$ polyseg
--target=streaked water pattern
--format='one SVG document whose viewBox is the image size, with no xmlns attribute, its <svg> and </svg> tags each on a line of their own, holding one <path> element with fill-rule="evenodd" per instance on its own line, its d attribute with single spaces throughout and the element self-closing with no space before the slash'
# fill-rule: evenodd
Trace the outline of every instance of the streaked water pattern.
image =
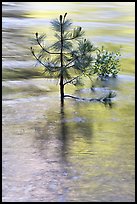
<svg viewBox="0 0 137 204">
<path fill-rule="evenodd" d="M 120 73 L 116 79 L 97 87 L 94 94 L 88 85 L 80 89 L 70 86 L 66 86 L 66 93 L 90 97 L 95 97 L 101 94 L 105 94 L 109 89 L 116 91 L 116 97 L 112 99 L 111 106 L 98 103 L 92 103 L 66 98 L 64 108 L 60 107 L 60 100 L 58 92 L 58 81 L 53 79 L 38 78 L 16 79 L 10 78 L 10 73 L 8 79 L 3 78 L 2 87 L 2 133 L 3 137 L 2 142 L 2 177 L 3 181 L 2 190 L 2 194 L 3 202 L 115 202 L 135 202 L 135 156 L 134 152 L 135 148 L 134 143 L 135 136 L 134 129 L 135 125 L 134 120 L 135 105 L 134 48 L 135 35 L 134 2 L 53 2 L 21 2 L 3 2 L 2 9 L 2 21 L 3 77 L 5 69 L 32 69 L 36 63 L 31 55 L 29 47 L 31 46 L 32 40 L 35 32 L 46 32 L 50 37 L 50 20 L 68 11 L 68 16 L 72 19 L 75 26 L 82 26 L 86 33 L 87 38 L 91 40 L 94 44 L 99 46 L 104 45 L 107 49 L 114 50 L 121 49 L 121 69 Z"/>
</svg>

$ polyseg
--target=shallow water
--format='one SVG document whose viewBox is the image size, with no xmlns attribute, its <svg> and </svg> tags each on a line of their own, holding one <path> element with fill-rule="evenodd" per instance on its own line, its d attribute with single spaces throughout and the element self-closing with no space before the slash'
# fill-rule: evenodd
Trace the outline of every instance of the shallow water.
<svg viewBox="0 0 137 204">
<path fill-rule="evenodd" d="M 26 68 L 31 69 L 35 63 L 29 50 L 31 35 L 37 31 L 50 33 L 48 26 L 51 18 L 56 18 L 59 14 L 68 11 L 75 25 L 81 25 L 86 31 L 87 37 L 94 41 L 95 44 L 100 45 L 104 44 L 108 49 L 117 50 L 121 45 L 122 58 L 121 72 L 115 80 L 110 80 L 100 86 L 99 83 L 93 93 L 88 85 L 80 89 L 75 87 L 67 86 L 65 91 L 69 94 L 74 94 L 83 97 L 97 97 L 101 94 L 106 94 L 110 89 L 116 92 L 116 97 L 112 99 L 112 105 L 105 105 L 101 103 L 93 103 L 66 98 L 64 108 L 60 108 L 60 100 L 58 92 L 58 81 L 53 79 L 35 78 L 24 79 L 20 78 L 13 79 L 10 75 L 8 79 L 3 78 L 2 113 L 2 131 L 3 135 L 2 144 L 2 161 L 3 187 L 2 185 L 3 202 L 70 202 L 115 202 L 135 202 L 135 186 L 134 140 L 135 136 L 134 129 L 135 96 L 134 92 L 135 88 L 134 67 L 134 3 L 125 2 L 121 3 L 116 2 L 110 3 L 98 2 L 54 2 L 54 6 L 49 2 L 45 3 L 17 2 L 3 2 L 3 70 L 17 68 L 21 69 Z"/>
</svg>

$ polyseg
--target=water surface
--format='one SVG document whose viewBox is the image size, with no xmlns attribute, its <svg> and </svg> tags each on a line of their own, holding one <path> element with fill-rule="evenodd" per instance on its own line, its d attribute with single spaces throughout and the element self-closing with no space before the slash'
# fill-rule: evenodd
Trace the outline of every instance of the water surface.
<svg viewBox="0 0 137 204">
<path fill-rule="evenodd" d="M 134 68 L 134 2 L 128 2 L 54 2 L 54 6 L 52 2 L 3 2 L 2 14 L 3 14 L 2 30 L 3 44 L 3 58 L 2 107 L 3 159 L 2 158 L 3 166 L 3 185 L 2 190 L 3 198 L 3 202 L 76 202 L 115 202 L 134 202 L 135 190 L 134 186 L 135 182 L 134 145 L 134 127 L 135 97 L 134 93 L 135 87 Z M 112 100 L 112 105 L 105 105 L 101 103 L 93 103 L 66 98 L 64 108 L 60 108 L 60 100 L 58 90 L 58 80 L 36 77 L 38 73 L 34 73 L 36 63 L 31 55 L 29 47 L 32 45 L 32 38 L 35 32 L 46 32 L 50 37 L 50 20 L 68 11 L 68 16 L 72 19 L 75 26 L 81 25 L 86 32 L 86 37 L 91 40 L 94 44 L 99 46 L 104 45 L 107 49 L 115 51 L 121 49 L 121 71 L 116 79 L 97 87 L 94 93 L 90 90 L 90 81 L 83 88 L 77 88 L 70 85 L 65 88 L 66 93 L 77 95 L 83 97 L 97 97 L 111 90 L 115 91 L 117 95 Z M 52 36 L 48 39 L 52 42 Z"/>
</svg>

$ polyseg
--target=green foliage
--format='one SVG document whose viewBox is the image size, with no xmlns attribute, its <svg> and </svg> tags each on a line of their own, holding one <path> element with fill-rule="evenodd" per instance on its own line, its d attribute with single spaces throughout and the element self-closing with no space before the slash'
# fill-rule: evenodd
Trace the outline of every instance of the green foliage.
<svg viewBox="0 0 137 204">
<path fill-rule="evenodd" d="M 61 31 L 61 23 L 62 25 L 62 29 L 63 27 L 62 31 L 64 32 L 68 30 L 68 28 L 69 30 L 72 24 L 71 20 L 65 19 L 65 18 L 67 14 L 66 12 L 63 19 L 62 20 L 62 15 L 60 15 L 60 19 L 55 19 L 51 21 L 51 23 L 53 30 L 60 33 Z"/>
<path fill-rule="evenodd" d="M 35 41 L 40 49 L 36 51 L 31 46 L 31 51 L 36 60 L 45 68 L 44 72 L 47 77 L 48 73 L 50 77 L 58 77 L 60 80 L 60 87 L 61 99 L 62 105 L 64 100 L 64 86 L 67 84 L 79 85 L 83 84 L 81 78 L 82 80 L 82 75 L 87 76 L 91 79 L 91 77 L 95 74 L 103 80 L 110 76 L 114 77 L 118 74 L 119 70 L 119 57 L 120 55 L 118 51 L 117 53 L 105 51 L 102 46 L 101 50 L 96 47 L 88 40 L 84 38 L 84 32 L 80 26 L 72 28 L 72 23 L 70 19 L 66 19 L 67 12 L 64 16 L 60 15 L 59 19 L 55 19 L 51 21 L 52 28 L 55 33 L 54 35 L 56 40 L 52 45 L 48 46 L 46 42 L 47 36 L 43 33 L 40 37 L 38 33 L 35 34 L 36 38 Z"/>
<path fill-rule="evenodd" d="M 120 69 L 119 68 L 120 65 L 119 64 L 120 53 L 118 51 L 117 53 L 111 52 L 104 50 L 103 45 L 101 50 L 98 49 L 98 50 L 94 66 L 93 67 L 93 74 L 97 74 L 102 80 L 105 80 L 106 78 L 111 76 L 116 77 L 116 76 L 118 73 Z"/>
<path fill-rule="evenodd" d="M 44 73 L 48 74 L 51 76 L 58 76 L 58 78 L 60 78 L 62 73 L 63 73 L 63 77 L 65 81 L 64 83 L 78 84 L 80 84 L 77 77 L 77 83 L 75 83 L 76 81 L 76 76 L 79 77 L 79 75 L 84 74 L 87 72 L 87 68 L 91 67 L 94 60 L 94 58 L 91 54 L 97 49 L 90 41 L 83 38 L 84 32 L 81 27 L 70 28 L 72 24 L 71 20 L 66 19 L 66 17 L 67 13 L 66 12 L 64 16 L 60 15 L 59 19 L 55 19 L 51 21 L 51 23 L 52 27 L 55 32 L 54 37 L 55 35 L 56 41 L 52 45 L 48 47 L 46 44 L 46 38 L 47 38 L 45 34 L 42 34 L 40 37 L 38 33 L 35 34 L 36 38 L 37 45 L 39 45 L 40 51 L 36 51 L 31 46 L 31 51 L 33 55 L 39 63 L 43 65 L 45 69 Z M 72 70 L 74 74 L 75 72 L 75 76 L 71 76 Z M 75 82 L 72 81 L 73 77 Z M 65 80 L 69 79 L 68 82 Z"/>
</svg>

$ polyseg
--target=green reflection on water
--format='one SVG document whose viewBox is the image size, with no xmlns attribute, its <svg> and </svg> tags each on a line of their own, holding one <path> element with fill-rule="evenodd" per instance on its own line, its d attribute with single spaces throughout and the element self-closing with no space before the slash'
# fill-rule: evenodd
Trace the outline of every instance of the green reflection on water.
<svg viewBox="0 0 137 204">
<path fill-rule="evenodd" d="M 115 104 L 112 108 L 106 107 L 102 104 L 98 103 L 87 103 L 66 99 L 64 109 L 60 109 L 59 99 L 56 92 L 47 95 L 47 98 L 40 100 L 41 95 L 34 100 L 28 97 L 28 102 L 18 101 L 12 101 L 15 103 L 4 103 L 3 106 L 4 152 L 8 150 L 8 155 L 13 155 L 9 158 L 12 158 L 14 154 L 19 155 L 21 159 L 15 165 L 16 157 L 12 160 L 8 158 L 7 154 L 4 154 L 10 166 L 10 170 L 14 167 L 18 172 L 20 178 L 23 172 L 22 182 L 43 169 L 47 172 L 51 171 L 48 175 L 52 181 L 52 171 L 57 174 L 62 185 L 58 184 L 58 188 L 62 189 L 64 185 L 67 190 L 67 195 L 64 200 L 69 201 L 128 201 L 134 201 L 134 103 L 133 93 L 134 83 L 124 82 L 125 87 L 130 87 L 124 94 L 121 87 L 118 94 Z M 52 191 L 51 200 L 58 201 L 58 196 Z M 11 139 L 15 142 L 9 147 L 5 149 Z M 26 153 L 27 155 L 27 166 L 27 173 L 23 165 L 26 161 Z M 39 185 L 34 180 L 30 180 L 35 186 Z M 131 101 L 125 101 L 127 94 Z M 47 177 L 42 178 L 43 182 L 47 182 Z M 63 170 L 65 176 L 59 176 Z M 46 183 L 45 192 L 48 188 L 48 183 Z M 18 188 L 20 189 L 21 182 Z M 31 159 L 33 154 L 33 161 Z M 24 170 L 22 173 L 22 167 Z"/>
<path fill-rule="evenodd" d="M 64 195 L 64 201 L 134 201 L 135 190 L 134 187 L 134 170 L 135 166 L 134 161 L 134 140 L 135 134 L 134 129 L 135 125 L 134 116 L 135 106 L 134 102 L 135 98 L 134 92 L 135 88 L 134 80 L 126 81 L 126 75 L 124 81 L 118 81 L 116 88 L 117 94 L 115 99 L 111 108 L 98 103 L 88 103 L 80 102 L 69 99 L 65 99 L 65 105 L 64 110 L 60 110 L 60 104 L 58 92 L 58 82 L 45 79 L 30 79 L 38 74 L 30 73 L 34 69 L 30 67 L 29 77 L 25 69 L 17 72 L 3 71 L 4 79 L 14 80 L 12 81 L 4 81 L 3 96 L 3 141 L 4 185 L 4 192 L 5 200 L 13 201 L 22 199 L 32 201 L 40 200 L 42 196 L 43 201 L 58 201 L 60 195 Z M 25 18 L 34 17 L 37 23 L 32 26 L 23 28 L 20 32 L 29 34 L 25 38 L 25 42 L 30 40 L 30 36 L 37 31 L 42 33 L 46 31 L 50 33 L 47 23 L 40 26 L 37 20 L 41 18 L 50 20 L 67 9 L 75 25 L 81 22 L 86 31 L 86 36 L 99 45 L 105 45 L 106 49 L 115 50 L 120 48 L 122 38 L 122 46 L 121 73 L 134 74 L 134 4 L 130 3 L 111 3 L 73 2 L 61 2 L 53 7 L 53 3 L 45 3 L 37 10 L 37 3 L 32 12 L 30 8 Z M 3 44 L 4 48 L 4 55 L 7 50 L 10 57 L 16 46 L 26 52 L 25 46 L 16 44 L 17 36 L 14 36 L 16 30 L 7 30 L 12 33 L 12 37 Z M 66 86 L 66 93 L 74 93 L 80 89 L 70 86 Z M 58 180 L 57 184 L 57 188 L 50 190 L 49 183 Z M 45 14 L 42 7 L 44 5 L 50 6 L 50 11 Z M 104 37 L 109 35 L 109 39 L 100 41 L 96 37 Z M 100 27 L 96 23 L 91 26 L 90 22 L 101 22 Z M 106 22 L 111 24 L 110 30 L 106 28 Z M 83 88 L 90 88 L 90 82 Z M 17 81 L 13 81 L 21 78 L 19 86 Z M 33 58 L 28 53 L 28 60 Z M 6 49 L 12 43 L 11 49 Z M 25 56 L 19 56 L 25 61 Z M 119 42 L 115 41 L 117 35 Z M 29 3 L 30 7 L 31 9 L 32 3 Z M 8 194 L 7 191 L 6 186 L 8 186 Z M 25 80 L 21 77 L 28 78 Z M 61 8 L 58 12 L 57 8 Z M 114 41 L 112 43 L 111 36 Z M 15 61 L 19 59 L 15 57 Z"/>
</svg>

